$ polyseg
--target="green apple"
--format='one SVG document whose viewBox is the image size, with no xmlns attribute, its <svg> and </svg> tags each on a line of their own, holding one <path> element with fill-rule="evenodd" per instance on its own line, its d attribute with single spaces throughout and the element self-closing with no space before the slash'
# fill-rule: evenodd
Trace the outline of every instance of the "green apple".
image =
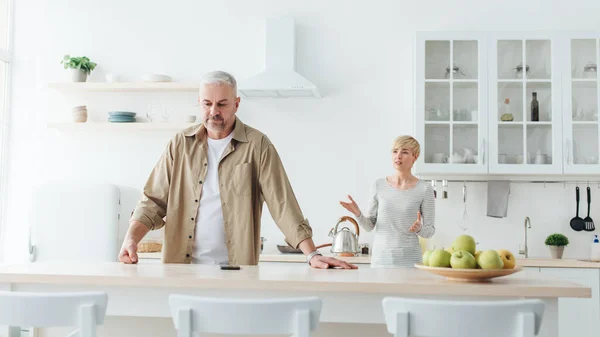
<svg viewBox="0 0 600 337">
<path fill-rule="evenodd" d="M 483 269 L 503 269 L 504 264 L 500 255 L 496 250 L 484 250 L 479 256 L 477 260 L 477 264 Z"/>
<path fill-rule="evenodd" d="M 431 253 L 428 258 L 428 265 L 432 267 L 450 267 L 450 263 L 451 255 L 450 253 L 443 249 L 437 249 L 432 252 Z"/>
<path fill-rule="evenodd" d="M 424 266 L 428 266 L 429 264 L 429 258 L 433 250 L 426 250 L 423 254 L 422 259 L 422 263 Z"/>
<path fill-rule="evenodd" d="M 457 251 L 463 250 L 468 252 L 472 255 L 474 255 L 476 251 L 476 242 L 474 238 L 468 235 L 461 235 L 455 239 L 452 245 L 453 250 L 456 252 Z"/>
<path fill-rule="evenodd" d="M 458 251 L 453 253 L 451 257 L 450 262 L 452 268 L 463 269 L 472 269 L 476 268 L 476 261 L 474 256 L 470 253 L 466 251 Z"/>
</svg>

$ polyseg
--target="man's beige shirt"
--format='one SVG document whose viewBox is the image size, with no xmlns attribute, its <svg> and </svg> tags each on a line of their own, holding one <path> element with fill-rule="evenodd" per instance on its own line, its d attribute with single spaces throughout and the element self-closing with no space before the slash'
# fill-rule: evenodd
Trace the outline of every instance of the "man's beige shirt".
<svg viewBox="0 0 600 337">
<path fill-rule="evenodd" d="M 262 208 L 265 201 L 274 221 L 283 233 L 288 244 L 297 248 L 300 242 L 312 236 L 312 230 L 307 219 L 303 215 L 295 196 L 277 151 L 266 135 L 257 130 L 246 125 L 236 118 L 232 141 L 227 147 L 219 164 L 218 173 L 226 243 L 229 257 L 229 263 L 237 265 L 257 265 L 260 252 L 260 237 Z M 165 151 L 152 171 L 131 219 L 140 221 L 153 231 L 164 226 L 164 238 L 162 260 L 166 263 L 191 263 L 197 214 L 202 193 L 202 185 L 207 173 L 207 137 L 206 128 L 201 124 L 181 131 L 171 139 Z M 198 230 L 203 230 L 200 222 Z"/>
</svg>

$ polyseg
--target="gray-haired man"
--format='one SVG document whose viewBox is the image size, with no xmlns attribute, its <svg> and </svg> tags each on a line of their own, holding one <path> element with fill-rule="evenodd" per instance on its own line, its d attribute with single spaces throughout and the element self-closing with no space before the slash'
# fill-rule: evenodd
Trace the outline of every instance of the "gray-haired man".
<svg viewBox="0 0 600 337">
<path fill-rule="evenodd" d="M 266 136 L 259 131 L 242 123 L 235 115 L 240 104 L 235 77 L 225 72 L 217 71 L 206 74 L 202 79 L 198 102 L 201 106 L 202 124 L 179 132 L 170 142 L 151 174 L 144 188 L 143 194 L 130 220 L 130 226 L 119 255 L 119 260 L 125 263 L 137 263 L 137 244 L 151 230 L 165 227 L 163 253 L 163 263 L 185 263 L 257 265 L 260 253 L 260 235 L 262 206 L 266 202 L 272 217 L 290 245 L 301 249 L 310 265 L 315 268 L 339 267 L 352 270 L 357 267 L 331 257 L 324 257 L 316 250 L 312 237 L 312 229 L 302 213 L 276 149 Z"/>
</svg>

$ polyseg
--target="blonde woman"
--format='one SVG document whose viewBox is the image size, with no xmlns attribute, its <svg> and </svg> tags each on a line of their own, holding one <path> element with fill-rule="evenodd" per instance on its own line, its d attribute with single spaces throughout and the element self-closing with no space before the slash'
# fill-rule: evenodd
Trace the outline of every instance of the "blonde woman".
<svg viewBox="0 0 600 337">
<path fill-rule="evenodd" d="M 372 187 L 366 212 L 362 213 L 356 202 L 348 194 L 349 202 L 340 201 L 342 206 L 355 215 L 360 226 L 367 231 L 375 230 L 371 261 L 371 267 L 413 267 L 415 263 L 420 263 L 422 259 L 419 237 L 426 238 L 432 237 L 435 232 L 435 204 L 432 186 L 412 175 L 411 170 L 420 153 L 420 146 L 417 140 L 410 136 L 400 136 L 394 140 L 391 154 L 394 171 L 392 175 L 376 180 Z"/>
</svg>

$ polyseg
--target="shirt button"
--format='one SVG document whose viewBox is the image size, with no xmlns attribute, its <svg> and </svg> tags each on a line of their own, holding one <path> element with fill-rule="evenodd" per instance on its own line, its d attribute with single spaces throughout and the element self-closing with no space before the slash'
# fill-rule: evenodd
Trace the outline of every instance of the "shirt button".
<svg viewBox="0 0 600 337">
<path fill-rule="evenodd" d="M 207 163 L 204 163 L 204 166 L 207 166 Z"/>
<path fill-rule="evenodd" d="M 191 239 L 192 237 L 190 234 L 189 238 Z"/>
<path fill-rule="evenodd" d="M 198 199 L 195 199 L 196 204 L 198 201 Z"/>
<path fill-rule="evenodd" d="M 194 219 L 192 216 L 191 220 L 193 221 Z"/>
<path fill-rule="evenodd" d="M 189 257 L 191 255 L 187 254 L 186 253 L 186 257 Z"/>
<path fill-rule="evenodd" d="M 202 181 L 199 181 L 199 184 L 202 184 Z"/>
</svg>

